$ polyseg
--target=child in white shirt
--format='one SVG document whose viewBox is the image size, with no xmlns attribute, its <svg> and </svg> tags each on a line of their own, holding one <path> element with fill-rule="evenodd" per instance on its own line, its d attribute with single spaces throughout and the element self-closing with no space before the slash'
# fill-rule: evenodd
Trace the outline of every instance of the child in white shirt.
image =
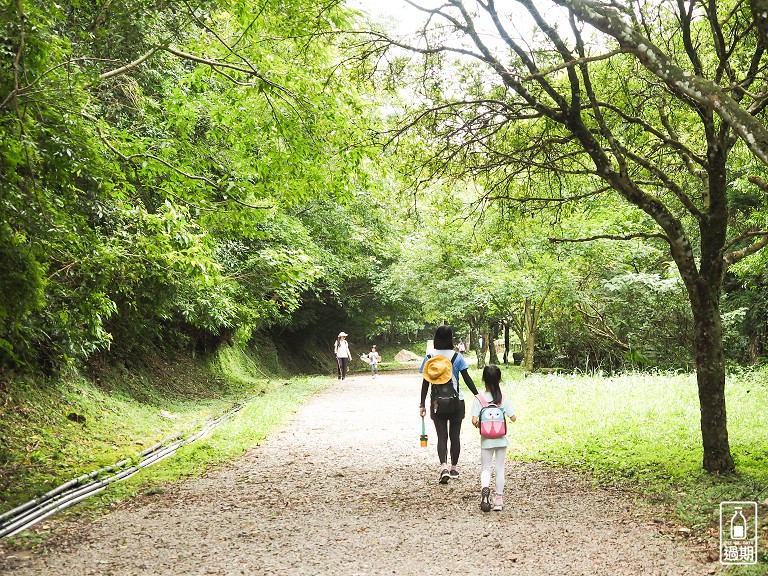
<svg viewBox="0 0 768 576">
<path fill-rule="evenodd" d="M 371 352 L 368 353 L 368 360 L 371 366 L 371 375 L 375 378 L 378 372 L 378 364 L 381 360 L 380 356 L 375 345 L 371 346 Z"/>
</svg>

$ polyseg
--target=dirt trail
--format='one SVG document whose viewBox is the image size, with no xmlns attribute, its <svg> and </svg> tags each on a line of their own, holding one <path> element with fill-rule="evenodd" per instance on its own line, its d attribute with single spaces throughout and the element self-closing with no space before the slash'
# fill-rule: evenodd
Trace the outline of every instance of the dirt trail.
<svg viewBox="0 0 768 576">
<path fill-rule="evenodd" d="M 593 489 L 583 479 L 542 466 L 507 462 L 506 509 L 493 514 L 479 511 L 479 438 L 466 420 L 461 461 L 462 478 L 443 486 L 436 483 L 435 429 L 429 429 L 430 446 L 419 448 L 418 375 L 355 376 L 312 399 L 281 431 L 231 465 L 116 511 L 83 528 L 76 540 L 59 544 L 45 554 L 0 564 L 15 576 L 94 575 L 326 575 L 422 575 L 426 574 L 547 575 L 701 575 L 714 573 L 716 566 L 696 561 L 682 543 L 666 540 L 646 519 L 634 512 L 631 502 L 621 493 Z"/>
</svg>

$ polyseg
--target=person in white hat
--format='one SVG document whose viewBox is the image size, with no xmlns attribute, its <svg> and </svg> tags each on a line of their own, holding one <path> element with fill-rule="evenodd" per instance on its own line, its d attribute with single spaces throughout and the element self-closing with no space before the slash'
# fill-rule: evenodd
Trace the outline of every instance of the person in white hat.
<svg viewBox="0 0 768 576">
<path fill-rule="evenodd" d="M 334 346 L 334 351 L 337 359 L 338 371 L 338 376 L 339 380 L 344 380 L 346 376 L 349 362 L 351 355 L 348 343 L 346 339 L 348 334 L 342 331 L 338 336 Z"/>
<path fill-rule="evenodd" d="M 437 437 L 437 451 L 440 462 L 438 481 L 444 485 L 451 479 L 459 479 L 458 464 L 460 449 L 460 432 L 465 413 L 464 398 L 458 380 L 460 374 L 473 395 L 478 396 L 478 391 L 468 372 L 468 364 L 460 352 L 454 352 L 452 327 L 444 325 L 437 328 L 434 338 L 434 351 L 425 357 L 420 370 L 423 376 L 420 404 L 420 416 L 424 417 L 427 412 L 425 402 L 428 389 L 432 386 L 429 414 L 435 426 Z M 454 406 L 448 414 L 444 413 L 440 404 L 446 392 L 455 397 Z M 449 470 L 447 458 L 449 438 L 451 465 Z"/>
</svg>

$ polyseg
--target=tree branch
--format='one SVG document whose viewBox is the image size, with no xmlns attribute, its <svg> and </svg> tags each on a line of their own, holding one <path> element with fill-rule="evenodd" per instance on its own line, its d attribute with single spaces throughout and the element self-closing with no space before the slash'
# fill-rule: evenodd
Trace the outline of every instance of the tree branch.
<svg viewBox="0 0 768 576">
<path fill-rule="evenodd" d="M 109 8 L 113 0 L 105 0 L 101 8 L 96 16 L 92 22 L 87 29 L 87 32 L 91 33 L 95 31 L 101 24 L 104 19 Z"/>
<path fill-rule="evenodd" d="M 622 110 L 617 106 L 605 101 L 597 101 L 598 105 L 617 114 L 625 121 L 638 126 L 650 134 L 658 138 L 662 143 L 679 152 L 688 165 L 692 160 L 701 167 L 706 165 L 705 160 L 696 154 L 689 148 L 683 144 L 681 140 L 671 126 L 668 119 L 665 114 L 660 113 L 660 120 L 669 133 L 669 137 L 665 136 L 661 131 L 639 116 L 633 116 Z M 696 170 L 695 166 L 690 166 L 689 171 Z"/>
<path fill-rule="evenodd" d="M 506 195 L 486 195 L 484 199 L 488 201 L 504 200 L 523 204 L 530 202 L 537 202 L 555 204 L 559 204 L 579 201 L 588 198 L 604 193 L 613 189 L 610 185 L 583 194 L 559 198 L 549 197 L 514 197 Z"/>
<path fill-rule="evenodd" d="M 21 0 L 17 0 L 16 2 L 20 20 L 19 45 L 13 63 L 13 78 L 14 86 L 13 93 L 18 94 L 20 87 L 19 77 L 20 75 L 20 66 L 21 58 L 24 52 L 25 44 L 25 28 L 26 16 L 22 8 Z M 18 102 L 17 104 L 17 112 L 18 110 Z"/>
<path fill-rule="evenodd" d="M 624 53 L 624 50 L 620 49 L 616 49 L 597 56 L 585 56 L 569 60 L 558 65 L 536 73 L 520 78 L 520 82 L 524 82 L 538 79 L 564 69 L 579 66 L 593 62 L 596 62 L 609 59 L 616 55 Z"/>
<path fill-rule="evenodd" d="M 764 192 L 768 193 L 768 182 L 757 176 L 751 176 L 747 178 L 750 182 L 756 185 Z"/>
<path fill-rule="evenodd" d="M 730 252 L 723 257 L 725 268 L 736 262 L 745 258 L 746 257 L 759 251 L 763 248 L 768 245 L 768 231 L 756 231 L 743 234 L 736 240 L 743 240 L 749 237 L 761 237 L 760 239 L 747 246 L 742 249 Z M 733 245 L 736 241 L 731 241 L 728 246 Z"/>
<path fill-rule="evenodd" d="M 615 333 L 606 321 L 603 315 L 599 313 L 595 306 L 591 304 L 589 305 L 593 311 L 592 315 L 577 302 L 575 306 L 577 311 L 583 315 L 585 319 L 585 327 L 597 336 L 605 338 L 615 344 L 624 351 L 630 350 L 630 346 L 618 338 Z"/>
<path fill-rule="evenodd" d="M 152 154 L 146 153 L 138 153 L 129 155 L 125 155 L 112 145 L 106 137 L 101 129 L 98 125 L 97 119 L 81 112 L 80 115 L 93 122 L 93 125 L 102 142 L 118 157 L 127 162 L 131 163 L 137 158 L 146 158 L 154 160 L 164 165 L 184 177 L 194 181 L 201 181 L 207 184 L 211 187 L 217 190 L 221 190 L 221 186 L 208 178 L 203 176 L 191 174 L 183 170 L 163 159 Z M 236 198 L 227 196 L 227 200 L 231 200 L 238 204 L 248 208 L 259 210 L 264 210 L 274 208 L 269 205 L 261 206 L 249 204 Z"/>
<path fill-rule="evenodd" d="M 706 108 L 714 111 L 740 136 L 754 156 L 768 165 L 768 131 L 761 122 L 725 93 L 721 87 L 709 79 L 695 75 L 682 69 L 648 39 L 644 37 L 635 29 L 624 22 L 617 11 L 595 0 L 553 0 L 556 4 L 564 7 L 575 14 L 583 21 L 614 38 L 624 50 L 630 52 L 651 72 L 664 81 L 673 92 L 693 101 Z"/>
<path fill-rule="evenodd" d="M 218 68 L 225 68 L 234 70 L 250 76 L 255 76 L 265 84 L 289 96 L 295 101 L 301 101 L 300 97 L 282 86 L 265 78 L 263 75 L 254 70 L 228 63 L 209 59 L 183 52 L 175 48 L 169 46 L 167 47 L 162 47 L 162 49 L 181 58 L 208 65 L 218 72 Z"/>
<path fill-rule="evenodd" d="M 649 173 L 657 177 L 661 183 L 677 197 L 690 214 L 699 220 L 703 217 L 702 213 L 681 187 L 677 184 L 662 170 L 642 156 L 631 152 L 619 144 L 620 150 L 635 163 L 649 171 Z"/>
<path fill-rule="evenodd" d="M 99 79 L 101 80 L 105 80 L 124 73 L 136 67 L 145 61 L 162 48 L 158 46 L 152 48 L 135 60 L 123 66 L 113 70 L 100 74 Z"/>
<path fill-rule="evenodd" d="M 549 237 L 548 240 L 553 243 L 574 243 L 589 242 L 602 239 L 625 241 L 640 238 L 649 239 L 656 238 L 661 239 L 669 243 L 671 243 L 669 239 L 666 235 L 659 233 L 634 233 L 627 235 L 611 235 L 605 234 L 582 238 L 563 238 Z"/>
</svg>

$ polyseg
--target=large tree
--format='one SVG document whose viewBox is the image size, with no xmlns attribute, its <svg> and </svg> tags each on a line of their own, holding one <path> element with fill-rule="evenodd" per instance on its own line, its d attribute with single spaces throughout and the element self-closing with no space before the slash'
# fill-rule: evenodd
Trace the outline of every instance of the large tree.
<svg viewBox="0 0 768 576">
<path fill-rule="evenodd" d="M 587 211 L 605 195 L 614 193 L 640 211 L 641 217 L 622 233 L 554 240 L 583 241 L 593 238 L 642 239 L 665 244 L 685 284 L 694 320 L 694 352 L 700 403 L 704 469 L 723 472 L 735 468 L 728 441 L 724 388 L 725 376 L 720 309 L 721 286 L 728 266 L 761 249 L 768 241 L 762 199 L 746 218 L 737 218 L 730 206 L 729 183 L 765 171 L 767 133 L 761 122 L 766 102 L 764 41 L 756 31 L 748 4 L 740 2 L 640 1 L 623 5 L 585 0 L 558 0 L 553 4 L 523 0 L 498 6 L 494 0 L 449 0 L 437 7 L 419 6 L 428 19 L 417 37 L 402 39 L 374 33 L 369 48 L 376 55 L 406 51 L 424 56 L 421 81 L 409 83 L 414 94 L 421 97 L 418 106 L 407 111 L 396 135 L 420 129 L 434 141 L 433 153 L 423 163 L 431 176 L 473 178 L 481 183 L 487 201 L 521 202 L 541 207 L 578 203 Z M 535 26 L 535 33 L 519 33 L 527 17 Z"/>
</svg>

